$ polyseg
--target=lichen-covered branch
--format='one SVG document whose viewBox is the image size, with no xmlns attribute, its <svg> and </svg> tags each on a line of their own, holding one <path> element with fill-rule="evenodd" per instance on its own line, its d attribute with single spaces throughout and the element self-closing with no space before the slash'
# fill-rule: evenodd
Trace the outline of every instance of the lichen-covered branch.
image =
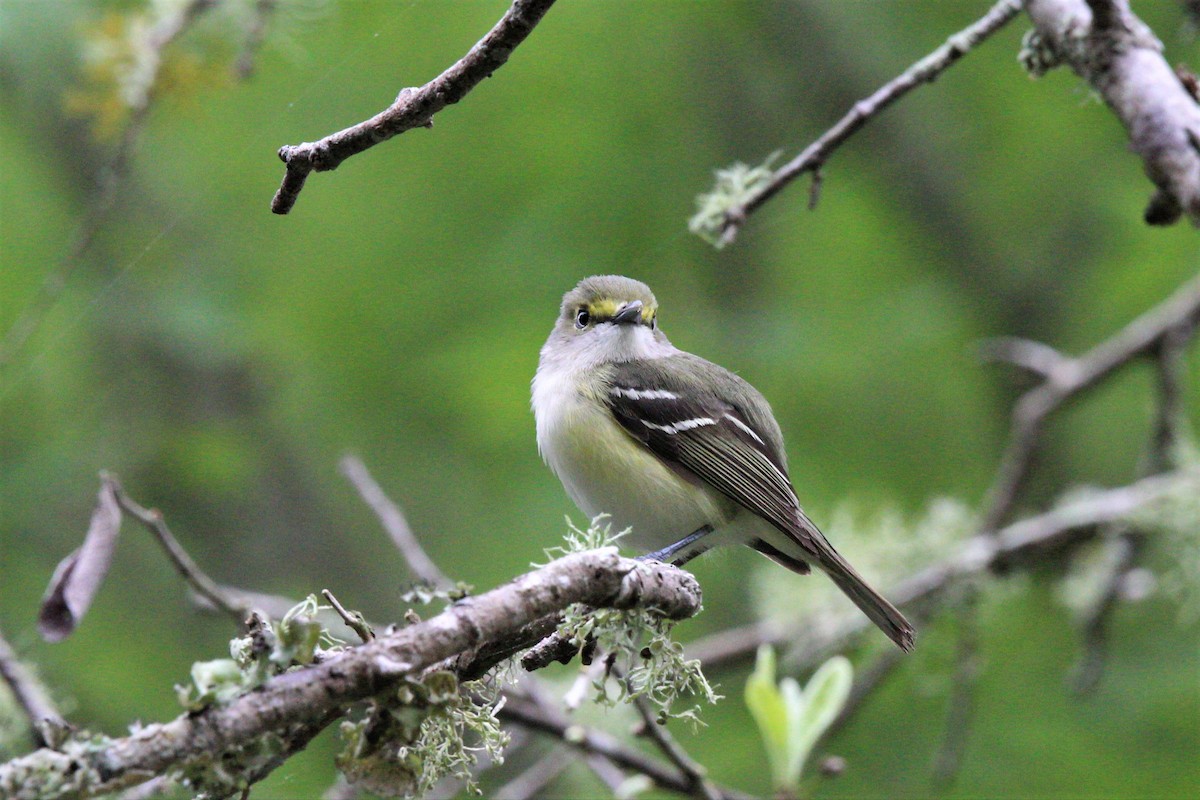
<svg viewBox="0 0 1200 800">
<path fill-rule="evenodd" d="M 1181 490 L 1195 491 L 1196 476 L 1177 471 L 1142 479 L 1128 486 L 1094 492 L 1088 496 L 1011 524 L 994 533 L 983 533 L 963 542 L 952 555 L 898 583 L 888 594 L 900 607 L 926 606 L 936 603 L 946 592 L 960 582 L 1003 567 L 1011 568 L 1019 563 L 1036 563 L 1038 556 L 1095 538 L 1103 525 L 1122 521 Z M 784 644 L 794 637 L 794 631 L 761 622 L 721 632 L 697 641 L 687 648 L 687 656 L 701 661 L 706 669 L 750 661 L 761 644 Z M 852 639 L 868 628 L 869 623 L 864 617 L 852 617 L 845 625 L 816 636 L 805 650 L 803 664 L 807 666 L 818 664 L 826 657 L 847 647 Z M 805 630 L 805 620 L 798 619 L 794 629 Z"/>
<path fill-rule="evenodd" d="M 143 781 L 192 759 L 212 755 L 273 732 L 326 716 L 333 710 L 376 695 L 457 654 L 509 637 L 527 624 L 577 603 L 614 608 L 649 608 L 670 619 L 688 618 L 700 609 L 700 589 L 692 575 L 666 565 L 621 558 L 613 547 L 566 556 L 482 595 L 459 602 L 437 616 L 383 636 L 324 661 L 274 677 L 257 689 L 224 704 L 212 705 L 166 723 L 150 725 L 96 749 L 69 754 L 43 749 L 0 766 L 0 795 L 16 797 L 84 797 Z M 72 775 L 72 791 L 55 790 L 65 775 Z"/>
<path fill-rule="evenodd" d="M 720 247 L 731 243 L 750 214 L 759 208 L 795 179 L 807 173 L 814 175 L 814 191 L 810 198 L 810 206 L 814 205 L 819 189 L 820 169 L 836 149 L 881 112 L 915 88 L 936 79 L 940 74 L 1014 18 L 1021 11 L 1021 0 L 1000 0 L 983 17 L 947 39 L 943 44 L 867 97 L 855 103 L 845 115 L 789 162 L 765 174 L 738 201 L 713 210 L 706 218 L 703 210 L 694 217 L 691 226 L 692 230 Z"/>
<path fill-rule="evenodd" d="M 515 0 L 498 23 L 461 59 L 421 88 L 404 88 L 391 106 L 369 119 L 313 142 L 282 146 L 278 154 L 286 166 L 285 176 L 272 201 L 271 210 L 277 214 L 287 214 L 294 204 L 310 172 L 334 170 L 346 159 L 412 128 L 431 126 L 433 116 L 448 105 L 458 102 L 479 83 L 505 64 L 514 49 L 523 42 L 553 4 L 555 0 Z"/>
<path fill-rule="evenodd" d="M 1157 188 L 1144 214 L 1149 224 L 1172 224 L 1183 214 L 1200 226 L 1200 105 L 1164 58 L 1162 44 L 1130 8 L 1128 0 L 1026 0 L 1026 10 L 1035 27 L 1034 41 L 1027 42 L 1025 63 L 1035 75 L 1065 62 L 1105 101 L 1127 129 L 1132 150 L 1142 158 L 1145 172 Z"/>
</svg>

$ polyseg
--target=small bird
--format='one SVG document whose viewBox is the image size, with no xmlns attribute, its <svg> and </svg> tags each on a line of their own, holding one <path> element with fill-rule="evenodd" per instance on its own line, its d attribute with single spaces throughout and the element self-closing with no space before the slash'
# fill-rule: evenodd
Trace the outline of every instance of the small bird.
<svg viewBox="0 0 1200 800">
<path fill-rule="evenodd" d="M 781 432 L 763 395 L 744 380 L 724 368 L 674 347 L 657 326 L 658 305 L 649 287 L 634 279 L 612 275 L 587 277 L 564 296 L 557 321 L 542 350 L 531 390 L 539 450 L 574 502 L 589 516 L 608 513 L 617 529 L 631 528 L 630 539 L 636 546 L 659 547 L 645 557 L 680 565 L 717 544 L 744 543 L 795 573 L 807 574 L 814 563 L 890 638 L 906 652 L 913 648 L 914 629 L 899 611 L 867 583 L 835 549 L 802 510 L 789 477 Z"/>
</svg>

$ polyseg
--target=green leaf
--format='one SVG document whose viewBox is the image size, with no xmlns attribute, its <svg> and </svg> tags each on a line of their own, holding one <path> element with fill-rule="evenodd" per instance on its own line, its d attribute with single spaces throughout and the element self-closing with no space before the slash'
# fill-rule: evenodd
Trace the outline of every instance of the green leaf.
<svg viewBox="0 0 1200 800">
<path fill-rule="evenodd" d="M 801 688 L 797 681 L 791 678 L 785 678 L 780 681 L 780 689 L 787 716 L 788 734 L 784 780 L 777 788 L 793 790 L 798 786 L 800 777 L 809 749 L 804 736 L 806 721 L 805 717 L 810 704 L 805 692 Z"/>
<path fill-rule="evenodd" d="M 810 679 L 804 693 L 806 704 L 799 730 L 800 763 L 796 767 L 797 776 L 802 770 L 803 764 L 815 744 L 839 715 L 847 702 L 853 682 L 853 668 L 849 660 L 839 655 L 831 658 L 822 664 Z"/>
<path fill-rule="evenodd" d="M 788 770 L 789 717 L 784 698 L 775 682 L 775 653 L 769 645 L 763 645 L 758 650 L 755 670 L 747 680 L 744 692 L 744 701 L 758 727 L 772 772 L 774 786 L 778 787 L 787 786 Z"/>
<path fill-rule="evenodd" d="M 774 787 L 778 791 L 794 793 L 798 787 L 804 766 L 815 744 L 838 716 L 847 701 L 853 680 L 853 670 L 849 661 L 840 655 L 830 658 L 814 674 L 804 689 L 794 679 L 785 678 L 775 683 L 776 658 L 773 649 L 764 645 L 758 652 L 755 670 L 745 684 L 745 702 L 758 726 L 771 769 Z"/>
</svg>

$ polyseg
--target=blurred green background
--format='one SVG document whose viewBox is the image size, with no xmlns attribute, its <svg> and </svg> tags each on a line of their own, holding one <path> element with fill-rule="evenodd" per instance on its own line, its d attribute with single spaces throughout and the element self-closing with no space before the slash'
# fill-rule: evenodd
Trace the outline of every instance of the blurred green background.
<svg viewBox="0 0 1200 800">
<path fill-rule="evenodd" d="M 977 505 L 993 473 L 1019 380 L 975 358 L 979 339 L 1011 333 L 1080 353 L 1165 296 L 1197 269 L 1196 233 L 1184 225 L 1154 230 L 1140 221 L 1150 187 L 1113 116 L 1064 70 L 1031 82 L 1014 58 L 1028 23 L 1020 18 L 946 74 L 877 119 L 832 158 L 819 208 L 809 213 L 805 186 L 793 186 L 752 218 L 735 245 L 719 253 L 686 232 L 686 221 L 716 167 L 797 151 L 861 98 L 985 11 L 984 2 L 560 2 L 496 76 L 434 121 L 311 179 L 291 215 L 276 217 L 267 208 L 283 171 L 276 148 L 316 138 L 369 116 L 451 64 L 500 17 L 506 2 L 294 1 L 277 9 L 252 78 L 231 76 L 250 2 L 228 0 L 170 49 L 170 83 L 153 109 L 111 213 L 43 325 L 0 376 L 0 629 L 39 671 L 78 724 L 118 735 L 131 722 L 164 720 L 178 714 L 173 688 L 194 661 L 224 656 L 232 630 L 223 619 L 195 614 L 174 571 L 143 532 L 128 523 L 108 582 L 76 635 L 54 646 L 36 638 L 36 606 L 55 564 L 82 540 L 102 469 L 118 472 L 134 499 L 161 508 L 190 553 L 221 582 L 298 597 L 324 587 L 377 620 L 397 619 L 409 577 L 377 523 L 336 469 L 344 452 L 357 452 L 404 510 L 434 559 L 451 575 L 486 589 L 524 570 L 562 537 L 564 513 L 583 521 L 536 453 L 528 385 L 562 293 L 585 275 L 615 271 L 645 280 L 659 295 L 662 326 L 676 344 L 739 371 L 770 398 L 783 429 L 800 498 L 819 523 L 845 505 L 915 514 L 940 495 Z M 1067 686 L 1079 639 L 1047 573 L 985 601 L 974 722 L 954 797 L 1184 797 L 1200 786 L 1200 661 L 1197 630 L 1161 595 L 1116 612 L 1108 674 L 1094 694 L 1078 698 Z M 7 331 L 69 249 L 114 147 L 68 107 L 89 91 L 82 61 L 106 23 L 144 8 L 143 3 L 0 0 L 0 331 Z M 846 774 L 812 784 L 816 797 L 923 797 L 942 736 L 956 640 L 952 620 L 926 629 L 917 650 L 849 725 L 818 749 L 847 758 Z M 1074 484 L 1123 484 L 1133 478 L 1154 405 L 1150 369 L 1133 367 L 1054 420 L 1028 499 L 1031 509 Z M 712 674 L 729 697 L 685 743 L 718 781 L 755 793 L 769 792 L 762 751 L 740 696 L 744 673 Z M 684 640 L 754 619 L 759 557 L 748 551 L 716 555 L 693 565 L 707 595 L 704 614 L 678 628 Z M 254 797 L 311 798 L 330 785 L 336 738 L 326 735 L 255 792 Z M 1200 50 L 1177 3 L 1139 3 L 1137 9 L 1165 41 L 1169 61 L 1200 63 Z M 556 785 L 562 797 L 599 793 L 583 771 Z M 1153 547 L 1149 565 L 1168 569 L 1178 554 Z"/>
</svg>

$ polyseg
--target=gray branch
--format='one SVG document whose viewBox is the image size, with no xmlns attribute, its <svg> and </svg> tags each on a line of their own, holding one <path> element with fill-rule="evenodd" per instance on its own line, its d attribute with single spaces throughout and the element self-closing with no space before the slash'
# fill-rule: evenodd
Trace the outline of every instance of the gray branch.
<svg viewBox="0 0 1200 800">
<path fill-rule="evenodd" d="M 371 118 L 314 142 L 282 146 L 278 155 L 286 166 L 285 176 L 272 201 L 271 210 L 277 214 L 289 213 L 310 172 L 334 170 L 346 159 L 413 128 L 431 126 L 433 116 L 448 105 L 458 102 L 479 83 L 505 64 L 514 49 L 523 42 L 553 4 L 555 0 L 514 0 L 513 4 L 495 26 L 460 60 L 424 86 L 404 89 L 390 107 Z"/>
<path fill-rule="evenodd" d="M 1127 0 L 1026 0 L 1026 10 L 1036 29 L 1036 47 L 1042 60 L 1035 73 L 1064 62 L 1096 91 L 1126 127 L 1133 151 L 1142 158 L 1145 172 L 1157 189 L 1144 214 L 1149 224 L 1172 224 L 1184 213 L 1195 224 L 1200 226 L 1200 106 L 1164 58 L 1162 44 L 1130 8 Z"/>
<path fill-rule="evenodd" d="M 256 690 L 225 704 L 182 715 L 168 723 L 148 725 L 93 752 L 72 755 L 44 748 L 0 766 L 0 795 L 22 798 L 86 797 L 139 783 L 198 756 L 209 756 L 270 732 L 329 716 L 332 711 L 378 694 L 440 662 L 481 645 L 512 636 L 524 626 L 575 603 L 618 608 L 646 607 L 674 620 L 688 617 L 700 610 L 700 587 L 690 574 L 669 566 L 621 558 L 614 547 L 566 556 L 487 593 L 464 600 L 435 617 L 394 632 L 316 664 L 275 677 Z M 64 792 L 62 784 L 75 787 Z"/>
<path fill-rule="evenodd" d="M 962 543 L 951 557 L 910 576 L 887 594 L 897 605 L 905 608 L 931 605 L 962 581 L 1022 561 L 1035 561 L 1039 555 L 1094 538 L 1103 525 L 1119 521 L 1169 496 L 1187 476 L 1172 472 L 1144 479 L 1123 487 L 1099 491 L 1089 496 L 1009 525 L 994 533 L 982 533 Z M 707 669 L 751 660 L 760 644 L 779 644 L 794 641 L 797 631 L 805 630 L 805 620 L 787 629 L 760 623 L 726 631 L 697 641 L 687 648 L 687 657 L 699 659 Z M 815 638 L 805 651 L 803 664 L 814 665 L 844 648 L 870 625 L 864 617 L 855 617 L 839 628 Z"/>
<path fill-rule="evenodd" d="M 1015 17 L 1021 10 L 1021 0 L 1000 0 L 983 17 L 947 39 L 943 44 L 867 97 L 854 104 L 850 110 L 829 129 L 794 158 L 776 171 L 742 202 L 726 210 L 720 236 L 721 246 L 731 243 L 749 215 L 759 208 L 795 179 L 807 173 L 814 174 L 814 189 L 809 202 L 810 208 L 815 205 L 820 183 L 820 169 L 837 148 L 889 106 L 920 85 L 934 81 L 939 75 Z"/>
<path fill-rule="evenodd" d="M 1044 365 L 1048 370 L 1042 383 L 1024 394 L 1013 409 L 1009 442 L 984 506 L 984 529 L 993 529 L 1004 522 L 1013 508 L 1029 474 L 1045 422 L 1051 414 L 1081 393 L 1110 376 L 1119 368 L 1139 357 L 1152 354 L 1169 339 L 1175 347 L 1181 331 L 1191 332 L 1200 316 L 1200 276 L 1182 286 L 1167 300 L 1135 319 L 1119 332 L 1078 358 L 1062 358 Z"/>
<path fill-rule="evenodd" d="M 47 726 L 60 729 L 66 727 L 63 718 L 47 692 L 34 675 L 19 659 L 4 637 L 0 633 L 0 678 L 8 687 L 13 697 L 24 713 L 29 723 L 30 737 L 37 747 L 47 743 Z"/>
<path fill-rule="evenodd" d="M 420 580 L 436 588 L 451 588 L 454 584 L 430 558 L 413 532 L 399 506 L 388 496 L 374 479 L 361 459 L 354 455 L 347 455 L 340 461 L 340 469 L 375 514 L 415 576 Z"/>
</svg>

